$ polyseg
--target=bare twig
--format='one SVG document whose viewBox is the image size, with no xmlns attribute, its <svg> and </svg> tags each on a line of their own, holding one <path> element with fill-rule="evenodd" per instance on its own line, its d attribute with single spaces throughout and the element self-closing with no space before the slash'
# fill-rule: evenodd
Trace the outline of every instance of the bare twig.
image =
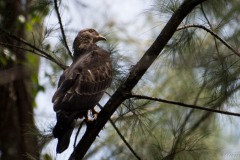
<svg viewBox="0 0 240 160">
<path fill-rule="evenodd" d="M 0 45 L 8 47 L 11 47 L 19 49 L 30 52 L 37 55 L 50 60 L 48 57 L 43 54 L 41 54 L 37 52 L 36 52 L 32 49 L 25 48 L 23 47 L 10 44 L 2 42 L 0 42 Z"/>
<path fill-rule="evenodd" d="M 196 24 L 187 24 L 189 25 L 185 25 L 177 28 L 177 31 L 182 30 L 188 28 L 200 28 L 206 31 L 207 32 L 208 32 L 220 41 L 235 54 L 239 57 L 240 57 L 240 53 L 237 51 L 229 44 L 219 36 L 210 29 L 209 29 L 206 27 L 202 25 Z"/>
<path fill-rule="evenodd" d="M 76 159 L 83 159 L 86 153 L 94 141 L 99 133 L 110 118 L 111 116 L 125 99 L 128 98 L 127 96 L 142 77 L 150 66 L 159 55 L 166 45 L 175 32 L 179 25 L 188 14 L 192 11 L 194 7 L 205 1 L 206 0 L 185 0 L 176 11 L 172 16 L 161 32 L 157 38 L 139 61 L 131 70 L 128 77 L 126 79 L 119 87 L 117 90 L 108 101 L 104 107 L 98 115 L 97 122 L 96 124 L 87 126 L 86 131 L 76 147 L 76 154 L 72 153 L 69 159 L 71 160 Z"/>
<path fill-rule="evenodd" d="M 109 120 L 110 122 L 113 127 L 116 131 L 119 136 L 125 144 L 136 158 L 136 159 L 141 160 L 141 159 L 133 149 L 130 144 L 129 144 L 121 133 L 120 131 L 115 124 L 110 118 Z M 99 103 L 98 106 L 102 109 L 103 108 Z"/>
<path fill-rule="evenodd" d="M 109 120 L 111 124 L 116 131 L 117 133 L 123 141 L 125 144 L 136 158 L 136 159 L 141 160 L 141 159 L 137 154 L 126 140 L 119 130 L 111 119 Z"/>
<path fill-rule="evenodd" d="M 202 110 L 218 113 L 228 115 L 240 117 L 240 114 L 238 113 L 231 112 L 218 110 L 210 108 L 204 107 L 199 106 L 195 105 L 186 104 L 181 102 L 172 101 L 159 98 L 157 98 L 141 95 L 129 95 L 128 98 L 143 99 L 156 101 L 165 103 L 177 105 L 189 108 L 197 109 Z"/>
<path fill-rule="evenodd" d="M 20 42 L 25 45 L 31 48 L 32 49 L 24 48 L 26 47 L 16 46 L 12 44 L 9 44 L 1 42 L 0 46 L 1 45 L 13 47 L 24 50 L 28 51 L 37 55 L 45 58 L 55 63 L 63 69 L 65 69 L 68 67 L 64 65 L 63 64 L 56 60 L 56 58 L 55 58 L 48 53 L 40 49 L 34 45 L 19 37 L 4 30 L 5 29 L 0 28 L 0 33 L 6 34 L 9 37 L 18 41 L 19 42 Z"/>
<path fill-rule="evenodd" d="M 64 30 L 61 17 L 59 11 L 59 7 L 57 3 L 57 0 L 54 0 L 54 5 L 57 16 L 59 23 L 60 27 L 63 40 L 65 48 L 66 48 L 70 57 L 72 58 L 72 54 L 68 46 Z"/>
</svg>

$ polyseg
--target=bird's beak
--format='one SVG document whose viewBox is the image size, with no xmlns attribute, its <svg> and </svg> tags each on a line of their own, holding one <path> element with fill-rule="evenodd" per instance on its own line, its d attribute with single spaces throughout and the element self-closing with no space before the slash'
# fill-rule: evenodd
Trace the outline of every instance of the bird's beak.
<svg viewBox="0 0 240 160">
<path fill-rule="evenodd" d="M 98 35 L 96 39 L 96 42 L 103 40 L 107 41 L 106 40 L 106 38 L 104 36 L 100 35 Z"/>
</svg>

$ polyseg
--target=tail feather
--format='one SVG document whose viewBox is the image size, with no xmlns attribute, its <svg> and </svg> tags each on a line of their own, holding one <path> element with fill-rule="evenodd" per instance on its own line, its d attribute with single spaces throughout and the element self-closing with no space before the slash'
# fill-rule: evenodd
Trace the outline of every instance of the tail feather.
<svg viewBox="0 0 240 160">
<path fill-rule="evenodd" d="M 67 116 L 67 115 L 60 112 L 61 113 L 57 113 L 57 122 L 54 128 L 53 129 L 53 136 L 58 139 L 57 150 L 56 148 L 57 153 L 61 153 L 67 149 L 69 145 L 70 141 L 70 138 L 74 128 L 74 115 Z"/>
</svg>

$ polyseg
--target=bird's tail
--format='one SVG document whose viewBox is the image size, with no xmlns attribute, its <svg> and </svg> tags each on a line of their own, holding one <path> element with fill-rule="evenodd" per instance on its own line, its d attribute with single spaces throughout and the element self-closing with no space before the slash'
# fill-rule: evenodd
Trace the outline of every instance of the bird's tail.
<svg viewBox="0 0 240 160">
<path fill-rule="evenodd" d="M 53 132 L 52 132 L 54 137 L 58 139 L 57 149 L 56 147 L 56 149 L 57 153 L 61 153 L 67 149 L 69 145 L 70 141 L 70 138 L 74 128 L 74 115 L 70 115 L 70 116 L 60 112 L 61 113 L 57 113 L 57 122 L 54 128 L 53 127 Z"/>
</svg>

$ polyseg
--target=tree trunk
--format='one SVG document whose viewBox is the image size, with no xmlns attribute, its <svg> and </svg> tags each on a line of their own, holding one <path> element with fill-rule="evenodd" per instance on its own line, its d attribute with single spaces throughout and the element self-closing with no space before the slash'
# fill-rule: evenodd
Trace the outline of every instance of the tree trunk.
<svg viewBox="0 0 240 160">
<path fill-rule="evenodd" d="M 12 48 L 0 48 L 0 160 L 18 160 L 27 159 L 26 155 L 27 156 L 31 156 L 39 160 L 39 151 L 36 134 L 36 130 L 33 117 L 33 108 L 32 85 L 31 78 L 30 63 L 28 63 L 26 56 L 25 51 L 16 48 Z M 19 15 L 22 15 L 26 17 L 24 9 L 26 8 L 28 1 L 14 0 L 6 0 L 2 3 L 4 6 L 4 10 L 0 11 L 1 21 L 1 27 L 6 30 L 20 37 L 24 38 L 24 23 L 19 22 Z M 17 46 L 21 46 L 18 41 L 13 40 L 6 36 L 0 35 L 0 41 Z"/>
</svg>

